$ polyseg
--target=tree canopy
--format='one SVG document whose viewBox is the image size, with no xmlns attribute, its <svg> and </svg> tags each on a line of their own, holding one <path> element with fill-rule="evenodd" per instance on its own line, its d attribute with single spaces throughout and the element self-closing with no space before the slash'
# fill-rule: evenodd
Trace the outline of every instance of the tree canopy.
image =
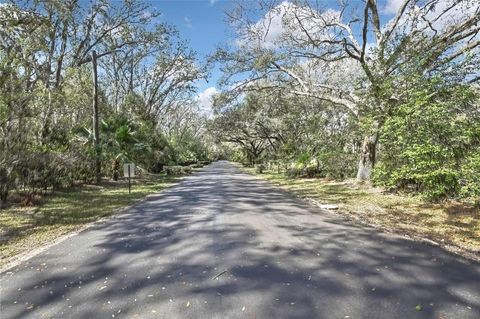
<svg viewBox="0 0 480 319">
<path fill-rule="evenodd" d="M 224 74 L 221 83 L 224 89 L 217 98 L 218 126 L 226 128 L 224 141 L 238 143 L 252 162 L 282 161 L 287 164 L 304 168 L 312 164 L 320 176 L 355 177 L 360 181 L 371 181 L 396 189 L 409 189 L 423 192 L 435 199 L 453 196 L 478 196 L 478 173 L 470 174 L 478 164 L 479 139 L 478 135 L 480 54 L 480 6 L 478 1 L 438 1 L 406 0 L 401 2 L 393 16 L 386 19 L 377 1 L 344 1 L 335 9 L 322 7 L 322 3 L 309 1 L 260 1 L 239 1 L 227 16 L 237 37 L 235 44 L 219 48 L 211 58 L 220 64 Z M 277 100 L 273 104 L 277 114 L 272 116 L 270 103 L 262 101 L 261 106 L 252 107 L 252 96 L 265 98 L 275 96 Z M 257 155 L 245 141 L 254 138 L 256 145 L 262 145 L 262 150 Z M 256 123 L 267 123 L 268 134 Z M 270 136 L 283 136 L 272 144 Z M 273 118 L 277 121 L 273 127 L 268 125 Z M 258 121 L 261 112 L 268 115 Z M 287 125 L 293 119 L 296 125 Z"/>
</svg>

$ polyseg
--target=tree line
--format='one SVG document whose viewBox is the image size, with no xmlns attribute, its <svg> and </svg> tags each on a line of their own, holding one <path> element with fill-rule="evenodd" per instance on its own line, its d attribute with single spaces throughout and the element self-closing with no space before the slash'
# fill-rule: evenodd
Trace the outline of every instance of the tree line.
<svg viewBox="0 0 480 319">
<path fill-rule="evenodd" d="M 359 182 L 369 181 L 392 190 L 419 192 L 431 199 L 456 198 L 480 198 L 480 25 L 480 3 L 469 0 L 404 0 L 389 15 L 376 0 L 344 1 L 334 8 L 324 8 L 321 3 L 306 1 L 259 1 L 239 1 L 227 15 L 237 38 L 236 42 L 218 49 L 211 60 L 220 63 L 224 76 L 221 81 L 223 90 L 215 99 L 215 115 L 211 128 L 215 135 L 230 147 L 230 157 L 252 164 L 268 163 L 285 168 L 291 176 L 319 176 L 339 179 L 355 177 Z"/>
<path fill-rule="evenodd" d="M 137 0 L 120 1 L 29 0 L 19 3 L 12 1 L 0 5 L 0 200 L 5 201 L 11 188 L 45 189 L 72 185 L 77 182 L 98 182 L 103 175 L 118 180 L 122 163 L 133 161 L 146 171 L 160 172 L 165 164 L 188 164 L 221 156 L 250 164 L 267 164 L 294 176 L 316 176 L 340 179 L 353 177 L 395 190 L 419 192 L 431 199 L 480 197 L 480 35 L 480 5 L 475 0 L 405 0 L 390 14 L 375 0 L 342 2 L 331 9 L 310 1 L 237 1 L 227 15 L 237 40 L 218 48 L 207 62 L 202 63 L 173 26 L 159 21 L 159 13 L 147 3 Z M 223 73 L 220 83 L 221 93 L 215 97 L 213 119 L 200 110 L 195 99 L 195 82 L 208 76 L 208 62 L 217 63 Z"/>
<path fill-rule="evenodd" d="M 20 3 L 15 1 L 0 4 L 0 198 L 3 203 L 12 189 L 25 188 L 33 189 L 68 186 L 78 182 L 98 182 L 101 175 L 119 179 L 121 163 L 133 161 L 141 168 L 153 172 L 161 172 L 163 165 L 189 163 L 209 159 L 212 155 L 212 149 L 205 131 L 206 115 L 199 108 L 194 97 L 196 81 L 206 77 L 207 70 L 186 41 L 182 40 L 174 26 L 161 22 L 158 18 L 160 13 L 145 2 L 134 0 L 116 1 L 98 0 L 89 2 L 76 0 L 28 0 Z"/>
</svg>

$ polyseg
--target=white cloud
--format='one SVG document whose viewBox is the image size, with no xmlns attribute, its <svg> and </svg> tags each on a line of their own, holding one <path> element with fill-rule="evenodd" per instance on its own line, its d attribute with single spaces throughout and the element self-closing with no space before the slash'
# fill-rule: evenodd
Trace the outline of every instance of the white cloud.
<svg viewBox="0 0 480 319">
<path fill-rule="evenodd" d="M 439 15 L 448 8 L 455 3 L 457 3 L 454 8 L 455 9 L 450 10 L 439 19 L 432 23 L 434 28 L 444 31 L 452 25 L 457 24 L 470 18 L 474 16 L 478 11 L 480 7 L 480 3 L 476 0 L 467 0 L 460 2 L 453 0 L 445 0 L 437 3 L 434 9 L 427 14 L 426 19 L 432 21 L 436 20 Z M 426 6 L 422 9 L 425 10 Z"/>
<path fill-rule="evenodd" d="M 147 10 L 142 13 L 142 18 L 146 19 L 150 19 L 152 16 L 152 12 L 151 12 Z"/>
<path fill-rule="evenodd" d="M 320 12 L 308 7 L 301 7 L 287 1 L 284 1 L 269 11 L 257 22 L 251 26 L 246 31 L 247 36 L 236 40 L 237 46 L 258 46 L 266 48 L 273 48 L 290 37 L 294 37 L 298 41 L 306 41 L 305 29 L 309 34 L 318 39 L 328 39 L 331 35 L 326 32 L 327 26 L 340 21 L 340 12 L 332 9 L 328 9 L 324 11 Z M 302 26 L 299 25 L 298 20 L 302 20 Z"/>
<path fill-rule="evenodd" d="M 209 4 L 212 6 L 219 0 L 209 0 Z"/>
<path fill-rule="evenodd" d="M 198 106 L 200 110 L 201 110 L 207 114 L 211 114 L 212 113 L 213 101 L 213 96 L 220 92 L 214 87 L 208 87 L 208 88 L 198 94 L 195 100 L 196 100 Z"/>
<path fill-rule="evenodd" d="M 443 0 L 436 2 L 430 2 L 423 6 L 410 6 L 400 20 L 397 27 L 396 33 L 409 33 L 413 30 L 423 30 L 424 33 L 431 34 L 437 32 L 441 33 L 446 31 L 451 26 L 462 22 L 474 16 L 480 7 L 478 0 L 465 0 L 461 1 L 455 0 Z M 391 4 L 393 9 L 395 5 L 399 6 L 404 2 L 399 0 L 390 0 L 386 5 Z M 387 27 L 392 24 L 394 19 L 392 19 L 384 26 Z M 427 21 L 431 22 L 429 25 Z"/>
<path fill-rule="evenodd" d="M 185 16 L 184 19 L 185 24 L 188 28 L 192 28 L 192 20 L 187 16 Z"/>
<path fill-rule="evenodd" d="M 388 0 L 384 8 L 384 13 L 389 14 L 396 14 L 398 10 L 405 0 Z"/>
</svg>

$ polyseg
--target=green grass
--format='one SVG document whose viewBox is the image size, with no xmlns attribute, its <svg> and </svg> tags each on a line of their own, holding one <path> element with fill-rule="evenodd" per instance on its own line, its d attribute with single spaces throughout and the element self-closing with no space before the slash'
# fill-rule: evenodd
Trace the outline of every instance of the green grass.
<svg viewBox="0 0 480 319">
<path fill-rule="evenodd" d="M 248 172 L 261 177 L 303 198 L 313 199 L 322 204 L 336 204 L 340 208 L 334 212 L 365 223 L 379 226 L 399 232 L 428 238 L 446 244 L 450 244 L 476 254 L 480 254 L 480 210 L 468 204 L 459 202 L 433 203 L 428 203 L 417 197 L 398 194 L 388 194 L 381 189 L 357 184 L 353 182 L 337 182 L 314 178 L 288 178 L 284 174 L 268 171 L 263 174 L 256 174 L 253 168 L 242 168 Z"/>
<path fill-rule="evenodd" d="M 19 204 L 14 204 L 0 211 L 0 266 L 4 265 L 20 254 L 24 254 L 49 242 L 65 234 L 79 229 L 86 224 L 112 214 L 115 210 L 128 205 L 136 200 L 144 197 L 149 194 L 160 191 L 171 184 L 176 178 L 163 175 L 151 175 L 147 177 L 135 180 L 130 195 L 128 191 L 128 186 L 125 181 L 113 182 L 105 182 L 99 186 L 87 185 L 43 195 L 34 199 L 38 204 L 31 206 L 26 206 Z M 17 198 L 22 198 L 17 194 Z"/>
</svg>

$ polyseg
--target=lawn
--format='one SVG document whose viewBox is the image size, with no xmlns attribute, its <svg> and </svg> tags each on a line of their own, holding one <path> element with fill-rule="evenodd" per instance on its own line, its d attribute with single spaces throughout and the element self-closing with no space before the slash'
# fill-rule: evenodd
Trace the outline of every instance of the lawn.
<svg viewBox="0 0 480 319">
<path fill-rule="evenodd" d="M 451 249 L 457 251 L 461 250 L 476 257 L 480 257 L 480 210 L 468 204 L 459 202 L 429 203 L 418 197 L 396 194 L 385 193 L 381 189 L 358 185 L 352 182 L 337 182 L 313 178 L 289 178 L 284 175 L 269 171 L 263 174 L 256 174 L 254 169 L 243 168 L 250 173 L 255 174 L 303 198 L 310 199 L 322 204 L 334 204 L 339 207 L 335 212 L 346 216 L 351 219 L 406 234 L 430 239 Z"/>
<path fill-rule="evenodd" d="M 112 182 L 104 182 L 100 185 L 85 185 L 35 197 L 33 201 L 36 204 L 28 204 L 16 203 L 0 211 L 0 267 L 10 262 L 17 256 L 27 253 L 52 241 L 67 233 L 81 229 L 84 225 L 111 214 L 116 210 L 144 197 L 149 194 L 157 192 L 169 186 L 176 178 L 167 175 L 152 175 L 135 180 L 130 195 L 128 191 L 128 184 L 124 181 Z"/>
</svg>

